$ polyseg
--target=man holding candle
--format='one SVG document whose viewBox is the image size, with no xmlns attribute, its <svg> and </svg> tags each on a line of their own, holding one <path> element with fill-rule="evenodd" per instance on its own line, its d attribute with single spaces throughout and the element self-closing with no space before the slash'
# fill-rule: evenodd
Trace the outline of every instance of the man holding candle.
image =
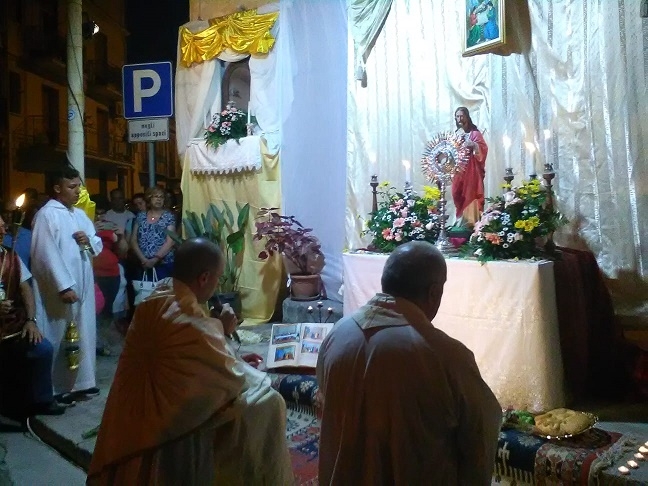
<svg viewBox="0 0 648 486">
<path fill-rule="evenodd" d="M 92 257 L 99 254 L 103 248 L 101 240 L 96 234 L 93 223 L 83 211 L 75 207 L 81 193 L 81 182 L 78 171 L 71 167 L 65 167 L 55 174 L 52 187 L 54 197 L 35 216 L 31 253 L 32 261 L 39 263 L 33 266 L 34 290 L 36 301 L 36 315 L 41 330 L 54 347 L 53 378 L 53 388 L 59 402 L 66 404 L 74 403 L 76 395 L 92 396 L 100 392 L 95 386 L 96 332 L 95 299 Z M 79 330 L 80 363 L 78 369 L 71 370 L 66 355 L 65 332 L 70 321 L 75 322 Z"/>
<path fill-rule="evenodd" d="M 453 179 L 452 186 L 452 195 L 456 210 L 457 226 L 468 225 L 472 227 L 480 218 L 480 214 L 484 208 L 484 189 L 485 163 L 488 152 L 488 147 L 481 133 L 472 121 L 468 108 L 464 107 L 458 107 L 455 112 L 456 133 L 465 135 L 465 141 L 464 146 L 470 150 L 470 156 L 465 170 L 456 174 Z"/>
</svg>

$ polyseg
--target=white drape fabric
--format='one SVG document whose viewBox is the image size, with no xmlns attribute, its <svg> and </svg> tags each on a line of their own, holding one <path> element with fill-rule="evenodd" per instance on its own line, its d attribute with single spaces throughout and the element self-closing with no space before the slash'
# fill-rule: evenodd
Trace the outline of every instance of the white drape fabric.
<svg viewBox="0 0 648 486">
<path fill-rule="evenodd" d="M 175 85 L 175 105 L 176 139 L 178 154 L 184 155 L 187 145 L 192 138 L 199 136 L 210 121 L 209 113 L 213 112 L 213 107 L 220 108 L 221 102 L 221 70 L 218 60 L 212 60 L 186 67 L 180 61 L 180 35 L 178 43 Z M 201 31 L 210 26 L 207 21 L 194 21 L 183 24 L 187 29 L 195 33 Z"/>
<path fill-rule="evenodd" d="M 556 303 L 553 262 L 493 262 L 483 265 L 476 261 L 460 259 L 447 259 L 448 275 L 440 308 L 433 322 L 436 327 L 464 344 L 473 352 L 482 376 L 496 396 L 502 407 L 542 411 L 565 406 L 565 395 Z M 346 253 L 343 258 L 345 275 L 344 314 L 349 316 L 381 290 L 380 278 L 388 255 Z"/>
<path fill-rule="evenodd" d="M 273 154 L 279 152 L 281 141 L 281 126 L 285 112 L 283 106 L 289 112 L 292 101 L 292 73 L 293 69 L 292 50 L 292 41 L 289 29 L 282 29 L 283 22 L 281 12 L 279 18 L 275 23 L 271 31 L 276 40 L 275 47 L 265 56 L 251 56 L 249 63 L 251 81 L 250 92 L 250 108 L 264 134 L 269 152 Z M 259 14 L 280 10 L 277 3 L 261 7 L 257 10 Z"/>
<path fill-rule="evenodd" d="M 223 71 L 219 61 L 227 63 L 241 61 L 249 56 L 245 54 L 238 54 L 226 48 L 216 59 L 186 67 L 180 62 L 180 36 L 177 53 L 176 86 L 176 138 L 179 155 L 183 155 L 192 139 L 202 137 L 214 114 L 220 111 L 222 106 L 221 81 Z M 270 33 L 277 39 L 274 48 L 265 56 L 251 56 L 249 63 L 251 80 L 250 92 L 251 96 L 250 104 L 260 129 L 265 133 L 269 151 L 274 154 L 279 150 L 281 122 L 278 115 L 281 111 L 278 84 L 284 73 L 277 70 L 278 45 L 285 43 L 279 40 L 279 24 L 282 20 L 278 19 Z M 192 32 L 199 32 L 210 26 L 207 21 L 191 21 L 183 25 Z M 279 10 L 278 4 L 274 3 L 258 8 L 258 14 Z M 283 69 L 289 70 L 293 63 L 288 62 L 283 65 Z M 286 54 L 290 55 L 290 51 L 283 47 Z"/>
<path fill-rule="evenodd" d="M 204 139 L 193 139 L 188 143 L 187 152 L 189 156 L 191 172 L 195 174 L 223 174 L 234 173 L 249 170 L 260 170 L 262 162 L 259 136 L 249 136 L 237 140 L 230 140 L 217 148 L 206 146 Z"/>
<path fill-rule="evenodd" d="M 341 256 L 344 245 L 344 221 L 346 162 L 346 70 L 348 45 L 346 7 L 346 0 L 308 1 L 280 1 L 281 30 L 288 29 L 294 48 L 291 58 L 281 57 L 282 72 L 289 61 L 298 68 L 292 72 L 293 100 L 290 112 L 284 104 L 283 138 L 281 151 L 282 213 L 295 216 L 303 224 L 314 229 L 314 233 L 321 241 L 326 260 L 322 275 L 329 298 L 339 300 L 338 290 L 341 284 L 342 266 Z M 290 80 L 284 75 L 282 85 L 282 102 L 287 102 L 285 89 Z"/>
<path fill-rule="evenodd" d="M 355 79 L 365 82 L 366 72 L 364 66 L 367 59 L 389 12 L 393 0 L 350 0 L 348 4 L 349 29 L 352 35 L 354 47 Z"/>
<path fill-rule="evenodd" d="M 404 181 L 403 159 L 413 160 L 415 190 L 425 182 L 418 167 L 425 142 L 441 131 L 454 129 L 454 109 L 466 105 L 489 145 L 485 184 L 487 197 L 499 193 L 505 166 L 511 164 L 518 184 L 525 173 L 542 172 L 544 162 L 553 163 L 557 175 L 554 181 L 558 207 L 571 221 L 557 237 L 559 243 L 592 250 L 608 277 L 648 279 L 648 219 L 640 215 L 648 212 L 648 126 L 642 121 L 648 111 L 647 83 L 648 65 L 648 21 L 639 18 L 640 0 L 618 0 L 591 2 L 572 0 L 532 0 L 528 2 L 507 2 L 508 38 L 517 51 L 505 57 L 488 54 L 462 59 L 463 2 L 414 0 L 394 3 L 366 65 L 368 86 L 362 89 L 353 76 L 354 64 L 349 62 L 348 107 L 348 152 L 346 230 L 348 247 L 360 248 L 369 242 L 360 236 L 364 219 L 371 209 L 370 176 L 374 173 L 402 188 Z M 505 134 L 513 141 L 509 151 L 505 151 L 502 141 Z M 525 143 L 535 144 L 540 150 L 532 157 Z"/>
</svg>

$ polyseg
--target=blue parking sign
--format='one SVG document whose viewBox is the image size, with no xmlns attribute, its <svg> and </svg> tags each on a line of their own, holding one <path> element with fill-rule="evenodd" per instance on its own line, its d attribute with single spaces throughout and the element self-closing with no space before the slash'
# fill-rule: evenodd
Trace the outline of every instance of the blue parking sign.
<svg viewBox="0 0 648 486">
<path fill-rule="evenodd" d="M 173 116 L 173 95 L 172 66 L 171 62 L 148 63 L 124 65 L 122 69 L 124 118 L 129 119 L 167 117 Z"/>
</svg>

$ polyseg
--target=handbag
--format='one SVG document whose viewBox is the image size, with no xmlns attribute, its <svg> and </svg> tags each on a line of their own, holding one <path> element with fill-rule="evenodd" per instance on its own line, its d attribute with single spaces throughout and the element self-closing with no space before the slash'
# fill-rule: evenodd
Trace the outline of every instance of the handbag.
<svg viewBox="0 0 648 486">
<path fill-rule="evenodd" d="M 135 293 L 134 305 L 136 306 L 140 303 L 146 298 L 151 295 L 158 283 L 158 279 L 157 274 L 154 267 L 152 270 L 152 277 L 149 281 L 148 271 L 144 270 L 141 280 L 133 280 L 133 285 Z"/>
</svg>

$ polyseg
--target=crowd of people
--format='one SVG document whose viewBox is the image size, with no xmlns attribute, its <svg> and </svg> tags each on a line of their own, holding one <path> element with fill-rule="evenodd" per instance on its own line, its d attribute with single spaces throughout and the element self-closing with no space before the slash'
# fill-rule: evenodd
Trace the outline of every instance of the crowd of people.
<svg viewBox="0 0 648 486">
<path fill-rule="evenodd" d="M 160 188 L 151 188 L 127 206 L 122 190 L 113 190 L 106 205 L 98 199 L 95 223 L 77 205 L 82 181 L 74 168 L 65 168 L 53 179 L 51 200 L 33 213 L 25 231 L 31 232 L 30 270 L 19 250 L 18 241 L 6 241 L 0 252 L 0 408 L 2 413 L 59 414 L 78 400 L 99 394 L 95 379 L 97 344 L 97 319 L 111 322 L 124 317 L 129 324 L 114 380 L 110 389 L 87 480 L 88 484 L 294 484 L 285 434 L 286 414 L 284 399 L 272 388 L 268 375 L 256 369 L 261 359 L 257 354 L 238 356 L 229 340 L 239 321 L 228 304 L 208 310 L 224 268 L 224 257 L 217 245 L 204 238 L 192 238 L 175 247 L 168 235 L 178 224 Z M 387 260 L 382 277 L 382 291 L 355 313 L 340 320 L 322 342 L 317 367 L 322 409 L 319 472 L 320 484 L 490 484 L 501 417 L 501 406 L 481 376 L 470 350 L 432 325 L 441 301 L 447 270 L 443 256 L 432 244 L 412 241 L 397 248 Z M 128 315 L 127 281 L 153 270 L 164 281 Z M 7 226 L 0 220 L 0 236 L 5 237 Z"/>
<path fill-rule="evenodd" d="M 24 189 L 25 200 L 21 208 L 7 207 L 0 219 L 0 235 L 2 239 L 0 273 L 0 414 L 22 420 L 33 414 L 61 414 L 79 399 L 95 396 L 100 392 L 95 383 L 95 355 L 109 355 L 113 353 L 102 335 L 110 326 L 124 334 L 133 315 L 135 291 L 132 283 L 155 271 L 160 279 L 170 276 L 174 254 L 172 241 L 166 234 L 166 230 L 175 231 L 178 213 L 173 192 L 157 187 L 136 194 L 127 202 L 123 189 L 113 189 L 107 198 L 100 195 L 89 196 L 95 204 L 95 220 L 91 221 L 85 211 L 76 207 L 83 186 L 78 172 L 69 166 L 53 175 L 49 198 L 42 198 L 35 188 Z M 70 331 L 77 334 L 70 340 Z"/>
</svg>

